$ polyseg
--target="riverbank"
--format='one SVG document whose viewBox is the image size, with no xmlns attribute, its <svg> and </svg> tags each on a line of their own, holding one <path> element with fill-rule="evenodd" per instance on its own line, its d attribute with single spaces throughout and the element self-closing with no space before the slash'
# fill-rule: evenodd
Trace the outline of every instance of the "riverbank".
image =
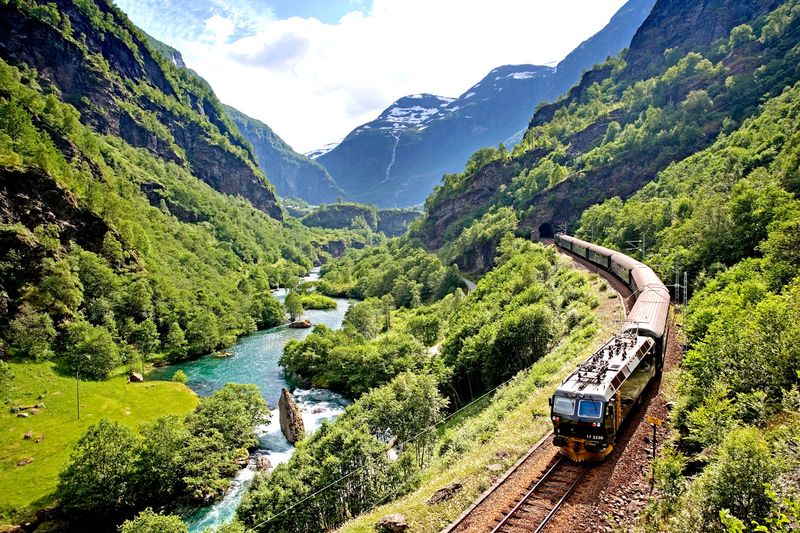
<svg viewBox="0 0 800 533">
<path fill-rule="evenodd" d="M 325 421 L 333 421 L 350 402 L 346 397 L 323 389 L 295 389 L 287 379 L 279 363 L 285 345 L 291 339 L 301 340 L 311 333 L 311 329 L 295 329 L 287 324 L 241 337 L 236 344 L 226 350 L 230 355 L 226 357 L 207 356 L 155 369 L 147 376 L 148 380 L 170 380 L 179 369 L 188 376 L 188 386 L 200 396 L 208 396 L 227 382 L 257 384 L 272 413 L 271 423 L 258 428 L 259 446 L 251 456 L 250 464 L 241 469 L 231 483 L 231 488 L 223 498 L 209 505 L 183 511 L 182 517 L 189 527 L 190 533 L 198 533 L 225 523 L 233 517 L 246 488 L 256 473 L 255 456 L 267 456 L 272 468 L 289 460 L 295 448 L 287 441 L 280 430 L 277 404 L 282 388 L 291 389 L 296 402 L 301 411 L 307 433 L 313 432 Z M 306 310 L 302 316 L 315 325 L 323 324 L 333 329 L 340 328 L 350 304 L 349 300 L 336 298 L 334 309 Z M 285 299 L 286 289 L 279 289 L 272 294 L 280 303 Z M 317 268 L 304 280 L 311 281 L 317 279 Z"/>
</svg>

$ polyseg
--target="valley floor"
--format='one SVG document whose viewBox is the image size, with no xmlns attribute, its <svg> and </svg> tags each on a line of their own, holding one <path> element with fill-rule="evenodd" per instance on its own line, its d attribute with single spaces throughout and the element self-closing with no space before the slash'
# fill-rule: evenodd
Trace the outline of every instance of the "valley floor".
<svg viewBox="0 0 800 533">
<path fill-rule="evenodd" d="M 133 428 L 162 416 L 173 414 L 183 416 L 193 409 L 198 401 L 197 396 L 183 384 L 171 382 L 128 383 L 126 375 L 119 375 L 104 381 L 80 381 L 80 418 L 77 417 L 77 394 L 75 377 L 59 374 L 52 363 L 42 363 L 11 363 L 10 367 L 15 377 L 9 390 L 3 392 L 4 408 L 0 416 L 0 523 L 19 520 L 25 517 L 24 513 L 47 505 L 58 482 L 58 474 L 68 459 L 71 451 L 87 427 L 105 418 L 119 422 Z M 28 417 L 20 417 L 11 411 L 13 407 L 37 405 L 43 405 L 35 415 L 27 408 Z"/>
</svg>

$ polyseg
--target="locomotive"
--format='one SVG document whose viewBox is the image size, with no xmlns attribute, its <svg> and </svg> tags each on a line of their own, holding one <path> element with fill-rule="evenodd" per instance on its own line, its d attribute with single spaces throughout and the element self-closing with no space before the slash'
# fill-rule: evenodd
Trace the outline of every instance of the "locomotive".
<svg viewBox="0 0 800 533">
<path fill-rule="evenodd" d="M 588 261 L 613 275 L 630 288 L 635 301 L 620 331 L 595 352 L 561 383 L 550 399 L 551 414 L 554 430 L 553 443 L 565 455 L 574 461 L 595 461 L 603 459 L 612 451 L 620 429 L 633 411 L 646 387 L 662 371 L 668 333 L 669 291 L 655 273 L 646 265 L 624 254 L 563 234 L 556 234 L 555 240 L 556 245 Z"/>
</svg>

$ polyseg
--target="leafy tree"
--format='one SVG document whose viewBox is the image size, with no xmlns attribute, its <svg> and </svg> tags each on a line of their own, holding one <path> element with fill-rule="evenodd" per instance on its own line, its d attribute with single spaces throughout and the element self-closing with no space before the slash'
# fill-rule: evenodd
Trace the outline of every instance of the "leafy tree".
<svg viewBox="0 0 800 533">
<path fill-rule="evenodd" d="M 778 461 L 773 455 L 767 443 L 757 428 L 742 428 L 729 433 L 721 446 L 719 459 L 715 463 L 704 475 L 700 485 L 702 489 L 702 499 L 706 507 L 704 517 L 707 523 L 719 522 L 720 511 L 727 509 L 731 514 L 747 523 L 762 520 L 768 516 L 772 502 L 768 492 L 769 483 L 775 480 L 779 471 Z"/>
<path fill-rule="evenodd" d="M 184 449 L 184 466 L 182 482 L 186 488 L 187 494 L 190 498 L 202 502 L 220 496 L 228 489 L 230 484 L 228 478 L 234 475 L 239 470 L 235 463 L 236 453 L 226 445 L 226 439 L 218 430 L 213 428 L 201 428 L 202 434 L 193 434 L 185 444 Z M 192 418 L 189 422 L 190 431 L 194 431 Z"/>
<path fill-rule="evenodd" d="M 174 321 L 169 323 L 166 335 L 164 341 L 164 347 L 173 358 L 181 358 L 186 353 L 187 343 L 184 332 L 177 321 Z"/>
<path fill-rule="evenodd" d="M 751 26 L 747 24 L 743 24 L 733 28 L 730 32 L 729 39 L 729 47 L 733 49 L 737 48 L 747 43 L 755 40 L 755 35 Z"/>
<path fill-rule="evenodd" d="M 289 315 L 291 321 L 297 320 L 304 312 L 301 296 L 293 290 L 286 295 L 284 305 Z"/>
<path fill-rule="evenodd" d="M 367 339 L 373 339 L 383 330 L 385 313 L 383 303 L 379 300 L 371 298 L 350 306 L 346 312 L 343 325 L 352 327 Z"/>
<path fill-rule="evenodd" d="M 174 416 L 165 416 L 145 425 L 140 429 L 141 443 L 135 465 L 137 491 L 141 499 L 151 502 L 158 502 L 167 501 L 181 488 L 181 477 L 184 467 L 184 447 L 190 436 L 182 420 Z"/>
<path fill-rule="evenodd" d="M 88 428 L 76 445 L 67 464 L 59 475 L 59 482 L 56 493 L 63 506 L 71 512 L 88 513 L 103 516 L 110 516 L 130 508 L 134 502 L 135 467 L 138 456 L 139 441 L 135 434 L 125 426 L 105 419 Z"/>
<path fill-rule="evenodd" d="M 23 303 L 20 307 L 15 318 L 10 322 L 7 337 L 14 352 L 38 359 L 49 359 L 54 355 L 51 345 L 57 334 L 52 320 L 48 314 L 41 312 L 37 312 L 29 303 Z"/>
<path fill-rule="evenodd" d="M 63 356 L 64 363 L 72 372 L 79 371 L 82 377 L 87 377 L 93 379 L 105 379 L 110 373 L 115 368 L 121 363 L 119 351 L 110 333 L 104 327 L 92 325 L 84 319 L 80 317 L 67 325 L 65 333 L 67 342 L 67 346 Z"/>
<path fill-rule="evenodd" d="M 119 528 L 120 533 L 188 533 L 188 528 L 178 515 L 165 515 L 161 513 L 156 513 L 150 508 L 148 508 L 138 514 L 134 519 L 126 520 Z"/>
<path fill-rule="evenodd" d="M 198 406 L 188 418 L 188 426 L 192 434 L 199 435 L 217 432 L 221 435 L 224 444 L 232 448 L 249 448 L 257 445 L 258 441 L 255 429 L 256 425 L 267 423 L 270 417 L 270 413 L 260 391 L 257 386 L 250 384 L 242 384 L 228 383 L 208 397 L 203 399 Z"/>
<path fill-rule="evenodd" d="M 28 297 L 35 307 L 41 310 L 51 310 L 58 317 L 71 317 L 76 313 L 83 300 L 83 287 L 78 276 L 66 260 L 55 260 L 48 258 L 43 261 L 42 268 L 42 279 L 38 285 L 28 288 Z"/>
</svg>

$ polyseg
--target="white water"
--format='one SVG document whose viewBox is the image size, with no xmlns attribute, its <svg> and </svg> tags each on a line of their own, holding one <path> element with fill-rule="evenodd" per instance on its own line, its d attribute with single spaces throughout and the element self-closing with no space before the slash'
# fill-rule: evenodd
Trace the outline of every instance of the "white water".
<svg viewBox="0 0 800 533">
<path fill-rule="evenodd" d="M 256 383 L 261 389 L 267 402 L 272 408 L 276 406 L 281 387 L 290 388 L 278 363 L 285 344 L 289 339 L 301 339 L 310 333 L 310 329 L 290 329 L 286 325 L 241 338 L 230 350 L 234 353 L 233 357 L 221 359 L 207 357 L 158 369 L 151 374 L 150 378 L 169 380 L 177 369 L 185 370 L 190 379 L 188 385 L 202 396 L 209 395 L 227 382 L 246 383 Z M 271 463 L 270 469 L 289 460 L 295 448 L 286 440 L 280 429 L 278 410 L 273 408 L 270 424 L 257 427 L 260 447 L 252 455 L 248 466 L 240 470 L 223 498 L 207 506 L 196 508 L 181 516 L 189 527 L 190 533 L 201 533 L 209 528 L 215 528 L 232 519 L 247 488 L 257 472 L 256 459 L 259 455 L 266 455 Z M 302 413 L 306 434 L 311 433 L 320 427 L 324 420 L 331 421 L 343 412 L 349 401 L 340 395 L 324 389 L 295 389 L 292 394 Z M 337 298 L 337 310 L 307 311 L 304 316 L 316 324 L 323 323 L 333 328 L 339 328 L 350 302 Z M 282 302 L 287 292 L 282 289 L 274 293 L 275 298 Z M 314 269 L 305 279 L 311 281 L 318 279 L 318 269 Z"/>
</svg>

